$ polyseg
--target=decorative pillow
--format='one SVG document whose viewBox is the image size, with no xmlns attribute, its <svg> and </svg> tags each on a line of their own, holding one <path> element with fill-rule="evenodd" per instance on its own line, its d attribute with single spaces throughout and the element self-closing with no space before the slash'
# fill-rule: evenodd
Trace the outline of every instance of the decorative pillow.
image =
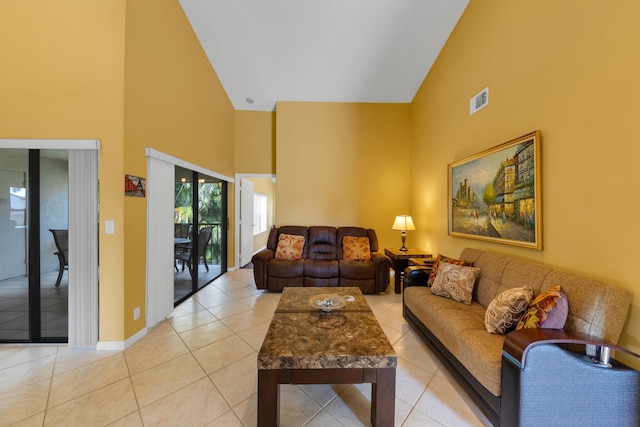
<svg viewBox="0 0 640 427">
<path fill-rule="evenodd" d="M 533 298 L 533 289 L 526 285 L 522 287 L 509 289 L 496 296 L 490 303 L 487 308 L 485 315 L 485 327 L 488 332 L 494 334 L 505 334 L 515 327 L 523 314 L 528 308 Z"/>
<path fill-rule="evenodd" d="M 560 285 L 558 285 L 544 291 L 533 300 L 527 311 L 522 317 L 518 323 L 515 329 L 536 328 L 561 329 L 564 327 L 568 314 L 568 301 Z"/>
<path fill-rule="evenodd" d="M 435 295 L 449 298 L 467 305 L 471 305 L 472 296 L 476 278 L 480 272 L 480 268 L 456 265 L 445 262 L 441 262 L 439 268 L 439 272 L 431 288 L 431 292 Z"/>
<path fill-rule="evenodd" d="M 275 255 L 275 259 L 297 260 L 301 259 L 305 240 L 304 236 L 300 235 L 293 235 L 282 233 L 279 237 Z"/>
<path fill-rule="evenodd" d="M 370 242 L 368 237 L 364 237 L 344 236 L 342 244 L 343 244 L 343 260 L 363 261 L 367 261 L 371 259 L 370 246 Z"/>
<path fill-rule="evenodd" d="M 438 254 L 435 261 L 430 274 L 429 278 L 427 282 L 427 286 L 432 286 L 435 279 L 437 275 L 439 266 L 441 262 L 446 262 L 450 264 L 458 265 L 463 266 L 473 266 L 473 263 L 471 262 L 459 260 Z"/>
</svg>

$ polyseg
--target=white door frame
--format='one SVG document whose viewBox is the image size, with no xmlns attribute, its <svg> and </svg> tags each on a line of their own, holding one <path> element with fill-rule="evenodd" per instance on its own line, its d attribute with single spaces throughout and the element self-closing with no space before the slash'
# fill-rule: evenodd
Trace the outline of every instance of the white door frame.
<svg viewBox="0 0 640 427">
<path fill-rule="evenodd" d="M 68 296 L 69 314 L 68 347 L 95 347 L 98 342 L 99 309 L 98 304 L 98 257 L 97 190 L 100 141 L 95 139 L 0 139 L 0 148 L 23 149 L 58 149 L 69 150 L 69 183 L 70 187 L 69 204 L 69 292 Z"/>
<path fill-rule="evenodd" d="M 235 178 L 237 185 L 235 185 L 234 210 L 235 210 L 234 219 L 234 266 L 232 269 L 240 268 L 239 264 L 240 254 L 240 199 L 241 195 L 240 193 L 241 189 L 239 184 L 242 178 L 267 178 L 276 179 L 276 174 L 236 174 Z M 276 214 L 274 211 L 274 224 L 276 224 Z"/>
<path fill-rule="evenodd" d="M 250 178 L 246 178 L 236 181 L 237 185 L 240 189 L 240 214 L 238 215 L 239 221 L 239 241 L 240 243 L 238 252 L 239 254 L 237 265 L 241 268 L 249 263 L 253 255 L 254 249 L 253 233 L 254 227 L 254 208 L 253 204 L 254 200 L 254 189 L 253 182 Z"/>
<path fill-rule="evenodd" d="M 146 153 L 148 159 L 147 182 L 148 189 L 147 196 L 147 245 L 146 264 L 147 268 L 146 277 L 146 317 L 145 324 L 148 329 L 165 318 L 173 309 L 174 294 L 173 259 L 173 248 L 174 228 L 166 225 L 168 214 L 172 222 L 175 166 L 186 168 L 234 184 L 234 179 L 151 148 L 147 146 Z M 167 194 L 171 203 L 168 207 Z"/>
</svg>

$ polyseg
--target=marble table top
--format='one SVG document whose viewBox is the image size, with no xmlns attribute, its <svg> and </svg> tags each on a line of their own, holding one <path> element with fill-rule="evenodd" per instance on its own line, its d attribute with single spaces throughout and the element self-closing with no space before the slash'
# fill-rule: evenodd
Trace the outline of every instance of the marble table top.
<svg viewBox="0 0 640 427">
<path fill-rule="evenodd" d="M 397 355 L 372 312 L 335 311 L 328 313 L 323 313 L 318 310 L 313 312 L 295 312 L 275 313 L 258 356 L 258 369 L 321 369 L 344 368 L 397 368 Z"/>
<path fill-rule="evenodd" d="M 370 312 L 371 310 L 359 287 L 286 287 L 283 290 L 279 303 L 276 309 L 276 313 L 293 312 L 314 312 L 319 310 L 309 305 L 309 300 L 320 295 L 336 294 L 342 297 L 349 295 L 354 297 L 354 301 L 347 302 L 345 306 L 334 310 L 335 312 L 358 311 Z"/>
</svg>

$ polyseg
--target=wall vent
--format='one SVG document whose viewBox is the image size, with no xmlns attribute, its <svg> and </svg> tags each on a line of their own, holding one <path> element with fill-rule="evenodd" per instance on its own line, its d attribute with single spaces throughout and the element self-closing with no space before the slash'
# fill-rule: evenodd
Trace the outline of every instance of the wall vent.
<svg viewBox="0 0 640 427">
<path fill-rule="evenodd" d="M 488 87 L 470 99 L 470 116 L 476 112 L 480 109 L 484 107 L 488 104 Z"/>
</svg>

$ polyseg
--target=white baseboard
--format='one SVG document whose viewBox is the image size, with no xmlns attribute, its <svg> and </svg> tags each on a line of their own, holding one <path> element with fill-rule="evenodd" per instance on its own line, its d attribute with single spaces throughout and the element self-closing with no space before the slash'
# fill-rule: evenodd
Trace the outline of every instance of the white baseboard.
<svg viewBox="0 0 640 427">
<path fill-rule="evenodd" d="M 145 327 L 129 338 L 124 341 L 99 341 L 96 346 L 96 350 L 124 350 L 130 347 L 136 342 L 147 334 L 147 328 Z"/>
</svg>

